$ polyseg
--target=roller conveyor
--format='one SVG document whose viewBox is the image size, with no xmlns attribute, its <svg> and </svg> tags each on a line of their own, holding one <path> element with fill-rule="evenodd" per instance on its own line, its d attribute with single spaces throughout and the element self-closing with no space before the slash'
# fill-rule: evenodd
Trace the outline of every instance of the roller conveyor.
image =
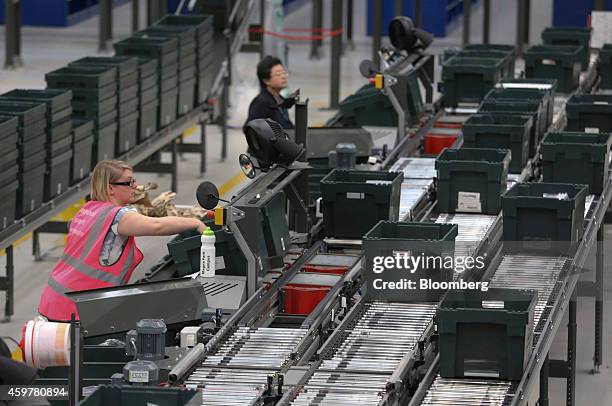
<svg viewBox="0 0 612 406">
<path fill-rule="evenodd" d="M 267 382 L 267 377 L 273 371 L 265 370 L 256 370 L 228 369 L 204 367 L 197 367 L 185 382 L 187 387 L 196 387 L 202 389 L 203 401 L 202 405 L 250 405 L 261 396 Z"/>
<path fill-rule="evenodd" d="M 468 256 L 473 255 L 480 244 L 482 240 L 484 240 L 490 229 L 496 221 L 498 216 L 490 215 L 468 214 L 451 214 L 443 213 L 438 216 L 435 222 L 441 224 L 454 224 L 458 225 L 458 234 L 456 238 L 455 253 L 456 256 Z"/>
<path fill-rule="evenodd" d="M 426 197 L 429 189 L 432 185 L 433 179 L 436 175 L 435 164 L 435 158 L 405 158 L 399 158 L 389 170 L 391 172 L 403 172 L 404 176 L 401 188 L 399 218 L 403 221 L 408 221 L 414 219 L 414 213 L 417 207 Z"/>
<path fill-rule="evenodd" d="M 380 388 L 384 388 L 388 379 L 388 375 L 375 374 L 357 374 L 333 372 L 322 372 L 316 371 L 291 404 L 296 405 L 370 405 L 379 403 L 382 397 Z"/>
<path fill-rule="evenodd" d="M 509 394 L 511 387 L 511 382 L 505 381 L 474 379 L 453 379 L 443 378 L 438 375 L 432 384 L 421 405 L 452 406 L 470 405 L 489 406 L 497 405 L 501 406 L 510 404 L 513 395 Z"/>
<path fill-rule="evenodd" d="M 206 358 L 203 364 L 210 366 L 220 366 L 224 365 L 269 368 L 281 368 L 295 351 L 298 345 L 307 334 L 307 330 L 295 329 L 263 328 L 240 327 L 212 354 Z"/>
</svg>

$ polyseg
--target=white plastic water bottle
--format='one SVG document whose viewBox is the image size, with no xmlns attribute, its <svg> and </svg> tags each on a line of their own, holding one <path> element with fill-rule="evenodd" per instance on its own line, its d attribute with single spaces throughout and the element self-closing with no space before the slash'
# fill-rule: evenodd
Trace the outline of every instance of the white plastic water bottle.
<svg viewBox="0 0 612 406">
<path fill-rule="evenodd" d="M 201 239 L 201 252 L 200 273 L 200 277 L 206 278 L 215 277 L 215 261 L 216 257 L 215 248 L 215 240 L 216 240 L 214 232 L 210 227 L 206 227 L 202 234 Z"/>
</svg>

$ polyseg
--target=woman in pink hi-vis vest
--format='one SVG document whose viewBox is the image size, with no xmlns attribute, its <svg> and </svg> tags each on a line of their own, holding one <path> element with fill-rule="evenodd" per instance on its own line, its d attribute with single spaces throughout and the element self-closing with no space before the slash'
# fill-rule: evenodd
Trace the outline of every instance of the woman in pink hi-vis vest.
<svg viewBox="0 0 612 406">
<path fill-rule="evenodd" d="M 143 255 L 136 246 L 134 236 L 160 236 L 171 235 L 195 229 L 200 233 L 206 228 L 200 220 L 170 216 L 161 218 L 154 218 L 143 216 L 127 206 L 133 201 L 136 184 L 131 167 L 122 161 L 108 160 L 97 163 L 91 177 L 91 200 L 82 207 L 71 222 L 63 255 L 55 266 L 41 296 L 38 312 L 51 321 L 69 321 L 73 312 L 78 319 L 76 305 L 64 294 L 69 292 L 116 286 L 127 284 L 135 267 L 141 262 Z"/>
</svg>

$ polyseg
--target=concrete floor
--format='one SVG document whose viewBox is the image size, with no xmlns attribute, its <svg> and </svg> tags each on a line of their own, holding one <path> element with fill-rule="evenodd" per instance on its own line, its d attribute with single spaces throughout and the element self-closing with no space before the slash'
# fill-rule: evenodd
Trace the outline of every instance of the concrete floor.
<svg viewBox="0 0 612 406">
<path fill-rule="evenodd" d="M 254 54 L 240 54 L 235 61 L 234 83 L 230 93 L 231 104 L 228 137 L 228 159 L 220 161 L 221 137 L 219 127 L 207 125 L 208 170 L 203 179 L 198 174 L 199 157 L 186 153 L 179 163 L 179 187 L 176 203 L 190 205 L 194 203 L 194 189 L 204 179 L 212 181 L 225 190 L 225 198 L 244 184 L 245 178 L 240 179 L 236 157 L 247 148 L 240 129 L 245 119 L 248 104 L 257 92 Z M 66 29 L 23 27 L 23 59 L 26 66 L 16 71 L 0 71 L 0 93 L 15 88 L 44 88 L 44 73 L 62 66 L 72 60 L 97 53 L 97 19 L 92 19 Z M 612 334 L 612 278 L 607 278 L 605 285 L 604 336 L 604 363 L 599 374 L 592 376 L 593 332 L 593 300 L 580 298 L 578 310 L 578 344 L 577 405 L 597 405 L 612 404 L 612 374 L 610 367 L 612 348 L 607 338 Z M 26 239 L 15 247 L 15 315 L 10 323 L 0 324 L 0 336 L 20 337 L 22 324 L 35 315 L 41 290 L 55 262 L 62 253 L 63 238 L 45 234 L 41 239 L 44 254 L 42 262 L 34 262 L 31 253 L 31 239 Z M 309 125 L 321 125 L 335 112 L 325 109 L 329 104 L 329 48 L 325 42 L 320 60 L 309 60 L 309 43 L 290 42 L 289 47 L 290 84 L 293 89 L 301 88 L 303 96 L 309 98 Z M 341 99 L 366 82 L 358 72 L 359 61 L 371 57 L 371 40 L 365 36 L 365 25 L 357 23 L 365 19 L 365 2 L 355 2 L 355 49 L 345 52 L 341 62 L 342 70 L 340 89 Z M 513 43 L 515 36 L 515 21 L 516 11 L 514 3 L 501 0 L 492 0 L 492 23 L 491 41 L 497 43 Z M 135 274 L 140 274 L 157 262 L 166 251 L 165 245 L 170 237 L 140 238 L 139 243 L 145 254 L 145 259 Z M 550 23 L 550 0 L 532 3 L 531 41 L 539 43 L 539 32 Z M 115 35 L 116 41 L 129 35 L 130 25 L 129 5 L 114 9 Z M 461 45 L 461 25 L 459 21 L 446 38 L 437 39 L 430 51 L 440 53 L 445 47 Z M 297 10 L 286 18 L 286 27 L 306 27 L 310 20 L 310 10 L 307 6 Z M 551 380 L 550 387 L 551 405 L 564 405 L 565 383 L 561 380 Z M 551 351 L 551 358 L 565 357 L 566 340 L 564 324 L 561 328 Z M 473 13 L 471 35 L 473 41 L 478 42 L 481 38 L 482 7 L 476 6 Z M 170 175 L 161 176 L 138 174 L 138 182 L 154 181 L 159 184 L 159 191 L 169 190 Z M 606 228 L 605 252 L 612 252 L 610 244 L 612 229 Z M 612 272 L 612 262 L 608 261 L 605 268 L 606 275 Z M 226 187 L 229 181 L 239 179 L 238 184 L 232 188 Z M 198 139 L 200 135 L 196 132 L 184 142 Z M 4 55 L 4 42 L 0 40 L 0 55 Z M 5 258 L 3 254 L 0 258 L 0 267 L 4 268 Z M 0 38 L 4 37 L 4 27 L 0 27 Z M 0 291 L 0 303 L 4 302 L 4 294 Z M 330 13 L 325 13 L 326 20 Z"/>
</svg>

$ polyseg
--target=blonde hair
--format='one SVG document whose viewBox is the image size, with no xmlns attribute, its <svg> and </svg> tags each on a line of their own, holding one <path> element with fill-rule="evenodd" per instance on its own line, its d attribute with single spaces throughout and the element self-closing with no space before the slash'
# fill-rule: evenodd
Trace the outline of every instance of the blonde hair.
<svg viewBox="0 0 612 406">
<path fill-rule="evenodd" d="M 91 199 L 98 201 L 109 201 L 110 199 L 108 195 L 108 185 L 112 182 L 117 181 L 123 174 L 124 170 L 132 170 L 132 167 L 123 161 L 117 160 L 103 160 L 98 162 L 93 171 L 91 178 Z"/>
</svg>

